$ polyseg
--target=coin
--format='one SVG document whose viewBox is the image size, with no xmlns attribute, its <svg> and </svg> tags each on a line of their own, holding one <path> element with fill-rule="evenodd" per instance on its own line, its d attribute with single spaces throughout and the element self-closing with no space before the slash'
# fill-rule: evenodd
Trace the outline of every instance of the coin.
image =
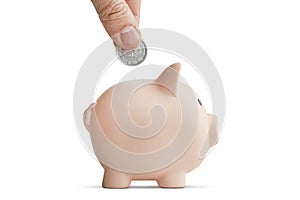
<svg viewBox="0 0 300 200">
<path fill-rule="evenodd" d="M 119 46 L 115 44 L 116 48 L 116 54 L 119 61 L 126 65 L 131 66 L 135 66 L 140 64 L 145 60 L 147 53 L 147 49 L 146 45 L 144 41 L 141 41 L 140 45 L 136 48 L 131 50 L 127 49 L 124 49 Z"/>
</svg>

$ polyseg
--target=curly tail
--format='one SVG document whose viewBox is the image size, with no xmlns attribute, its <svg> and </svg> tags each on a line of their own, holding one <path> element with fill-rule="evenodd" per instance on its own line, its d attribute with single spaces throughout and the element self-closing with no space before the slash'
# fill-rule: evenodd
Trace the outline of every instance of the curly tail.
<svg viewBox="0 0 300 200">
<path fill-rule="evenodd" d="M 96 104 L 97 103 L 94 103 L 90 105 L 84 112 L 83 116 L 83 120 L 85 127 L 88 131 L 90 131 L 91 123 L 91 119 L 92 113 Z"/>
</svg>

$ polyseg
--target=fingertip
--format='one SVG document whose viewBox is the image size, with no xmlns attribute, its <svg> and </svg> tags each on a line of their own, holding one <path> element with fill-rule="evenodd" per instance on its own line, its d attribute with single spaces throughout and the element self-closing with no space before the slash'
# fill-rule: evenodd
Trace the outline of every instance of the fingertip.
<svg viewBox="0 0 300 200">
<path fill-rule="evenodd" d="M 132 26 L 127 26 L 129 27 L 124 28 L 121 32 L 116 34 L 111 37 L 114 42 L 119 46 L 124 49 L 133 49 L 137 47 L 140 44 L 141 40 L 141 36 L 140 32 L 136 28 Z"/>
</svg>

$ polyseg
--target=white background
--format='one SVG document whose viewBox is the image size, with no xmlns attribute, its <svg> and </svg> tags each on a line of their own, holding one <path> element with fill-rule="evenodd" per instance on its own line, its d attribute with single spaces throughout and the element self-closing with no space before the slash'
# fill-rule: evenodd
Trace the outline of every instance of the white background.
<svg viewBox="0 0 300 200">
<path fill-rule="evenodd" d="M 0 1 L 0 135 L 0 199 L 139 199 L 155 199 L 159 198 L 188 199 L 299 199 L 300 171 L 300 130 L 299 126 L 300 100 L 299 90 L 300 44 L 300 6 L 298 0 L 254 0 L 250 1 L 236 0 L 223 1 L 219 0 L 200 1 L 144 0 L 142 4 L 141 28 L 164 28 L 179 32 L 194 40 L 205 49 L 216 65 L 223 80 L 227 101 L 227 116 L 221 140 L 215 149 L 199 168 L 187 175 L 187 189 L 161 189 L 153 187 L 156 182 L 133 182 L 134 188 L 122 190 L 101 189 L 102 168 L 84 149 L 77 135 L 73 121 L 72 110 L 72 95 L 77 74 L 86 57 L 100 44 L 108 38 L 89 0 L 54 0 L 48 1 L 26 0 Z"/>
</svg>

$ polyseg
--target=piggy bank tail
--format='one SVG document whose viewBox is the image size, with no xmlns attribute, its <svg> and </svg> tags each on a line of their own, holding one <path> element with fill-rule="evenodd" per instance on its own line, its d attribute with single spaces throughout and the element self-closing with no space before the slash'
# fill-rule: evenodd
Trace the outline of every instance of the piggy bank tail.
<svg viewBox="0 0 300 200">
<path fill-rule="evenodd" d="M 95 111 L 94 110 L 96 103 L 94 103 L 90 105 L 84 112 L 83 117 L 83 121 L 86 129 L 90 132 L 91 130 L 91 126 L 92 116 Z"/>
</svg>

